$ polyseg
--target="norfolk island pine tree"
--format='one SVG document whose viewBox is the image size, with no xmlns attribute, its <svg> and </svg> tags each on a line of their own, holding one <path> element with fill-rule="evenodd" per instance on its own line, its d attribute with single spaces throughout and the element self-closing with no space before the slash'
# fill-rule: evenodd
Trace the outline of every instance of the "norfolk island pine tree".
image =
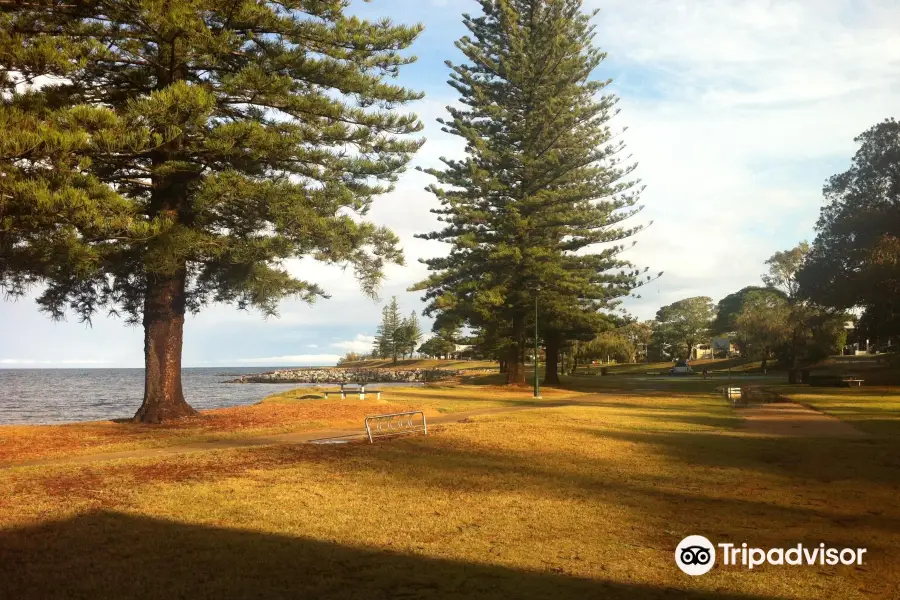
<svg viewBox="0 0 900 600">
<path fill-rule="evenodd" d="M 432 275 L 411 290 L 425 290 L 426 312 L 491 333 L 505 348 L 508 384 L 523 385 L 525 348 L 536 296 L 565 294 L 576 305 L 578 300 L 607 302 L 610 288 L 630 288 L 640 274 L 617 255 L 625 248 L 617 244 L 592 255 L 580 252 L 596 244 L 617 242 L 636 234 L 642 227 L 623 228 L 621 222 L 638 212 L 639 182 L 628 178 L 635 166 L 623 166 L 617 156 L 625 145 L 613 143 L 608 121 L 616 114 L 614 95 L 598 96 L 610 82 L 588 79 L 606 55 L 591 46 L 594 30 L 580 0 L 480 0 L 482 15 L 462 17 L 470 33 L 456 43 L 469 62 L 452 66 L 450 85 L 461 94 L 463 108 L 448 107 L 451 119 L 442 122 L 445 131 L 467 140 L 465 160 L 443 159 L 444 168 L 427 170 L 439 183 L 428 188 L 443 205 L 434 211 L 447 226 L 419 237 L 443 241 L 452 246 L 447 255 L 425 261 Z"/>
<path fill-rule="evenodd" d="M 0 284 L 11 296 L 22 296 L 34 285 L 44 286 L 37 304 L 57 320 L 70 310 L 87 322 L 101 308 L 123 316 L 129 324 L 143 324 L 145 335 L 145 393 L 135 421 L 154 422 L 195 414 L 184 398 L 181 385 L 181 357 L 184 316 L 211 302 L 225 302 L 275 315 L 279 299 L 292 296 L 311 302 L 327 294 L 315 284 L 291 276 L 283 261 L 308 256 L 329 263 L 352 264 L 364 293 L 374 296 L 386 263 L 403 263 L 396 235 L 363 219 L 376 195 L 387 191 L 423 141 L 407 137 L 422 129 L 416 116 L 396 111 L 422 95 L 385 81 L 415 59 L 403 55 L 422 29 L 367 21 L 344 15 L 344 0 L 182 0 L 0 3 L 0 128 L 5 132 L 0 142 Z"/>
</svg>

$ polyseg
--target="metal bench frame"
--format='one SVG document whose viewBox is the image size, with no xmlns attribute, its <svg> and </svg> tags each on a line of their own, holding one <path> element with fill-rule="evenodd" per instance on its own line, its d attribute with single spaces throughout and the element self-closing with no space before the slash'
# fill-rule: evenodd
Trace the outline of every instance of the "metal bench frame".
<svg viewBox="0 0 900 600">
<path fill-rule="evenodd" d="M 339 392 L 342 400 L 346 399 L 348 393 L 356 393 L 362 401 L 365 399 L 366 391 L 366 384 L 340 384 L 340 388 Z M 376 394 L 376 399 L 380 400 L 381 396 L 381 390 L 371 390 L 369 394 Z M 345 385 L 359 386 L 356 389 L 345 389 Z M 326 400 L 329 396 L 329 393 L 335 393 L 326 391 L 324 393 Z"/>
<path fill-rule="evenodd" d="M 395 435 L 414 433 L 421 431 L 427 436 L 427 422 L 423 411 L 411 411 L 410 412 L 396 413 L 369 416 L 365 418 L 365 428 L 370 443 L 374 443 L 374 438 Z M 422 419 L 421 425 L 413 422 L 413 415 L 421 415 Z"/>
</svg>

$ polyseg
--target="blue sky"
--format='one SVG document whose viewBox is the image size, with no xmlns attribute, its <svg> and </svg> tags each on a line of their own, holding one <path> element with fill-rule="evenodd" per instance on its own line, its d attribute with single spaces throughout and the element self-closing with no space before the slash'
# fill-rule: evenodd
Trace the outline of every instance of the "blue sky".
<svg viewBox="0 0 900 600">
<path fill-rule="evenodd" d="M 878 121 L 900 115 L 900 39 L 894 27 L 900 20 L 900 3 L 875 0 L 585 0 L 586 8 L 600 8 L 596 43 L 610 54 L 596 76 L 616 80 L 610 90 L 620 97 L 621 114 L 614 120 L 639 167 L 637 173 L 646 185 L 641 220 L 655 223 L 641 234 L 629 257 L 637 264 L 666 274 L 626 305 L 637 316 L 650 319 L 660 306 L 688 296 L 707 295 L 716 300 L 746 285 L 758 283 L 767 256 L 813 236 L 825 178 L 846 168 L 855 150 L 854 137 Z M 186 319 L 184 365 L 190 366 L 328 364 L 348 350 L 368 350 L 382 306 L 359 295 L 352 273 L 302 260 L 290 266 L 300 277 L 320 283 L 333 297 L 310 307 L 295 301 L 282 302 L 280 319 L 268 319 L 225 306 L 211 306 L 199 316 Z M 0 367 L 141 367 L 143 331 L 98 315 L 91 329 L 73 319 L 53 324 L 28 300 L 0 303 Z M 479 10 L 473 0 L 354 0 L 352 10 L 361 15 L 426 25 L 412 51 L 420 60 L 400 74 L 402 84 L 424 91 L 427 97 L 413 108 L 424 121 L 427 141 L 414 163 L 434 166 L 440 156 L 458 156 L 462 144 L 441 132 L 435 121 L 455 99 L 443 60 L 460 58 L 452 43 L 464 33 L 460 14 Z M 440 254 L 442 244 L 414 239 L 413 234 L 434 229 L 434 198 L 422 190 L 431 178 L 411 170 L 403 175 L 395 191 L 378 200 L 369 217 L 394 229 L 402 238 L 408 265 L 390 268 L 381 297 L 396 295 L 405 312 L 422 309 L 418 294 L 404 291 L 426 273 L 418 259 Z"/>
</svg>

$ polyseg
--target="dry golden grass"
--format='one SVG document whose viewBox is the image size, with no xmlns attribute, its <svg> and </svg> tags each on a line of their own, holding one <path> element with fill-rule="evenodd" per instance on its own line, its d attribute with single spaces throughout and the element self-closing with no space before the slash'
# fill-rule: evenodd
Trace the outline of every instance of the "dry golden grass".
<svg viewBox="0 0 900 600">
<path fill-rule="evenodd" d="M 639 395 L 574 396 L 579 405 L 480 417 L 444 427 L 432 434 L 367 445 L 270 447 L 80 467 L 46 467 L 0 471 L 0 573 L 8 598 L 374 598 L 761 598 L 900 598 L 900 458 L 896 451 L 897 436 L 860 441 L 745 437 L 736 429 L 739 419 L 721 400 L 709 394 Z M 675 569 L 673 547 L 688 534 L 765 547 L 825 544 L 869 548 L 864 567 L 763 567 L 750 572 L 719 565 L 708 575 L 692 579 Z M 429 400 L 438 408 L 443 390 L 428 390 Z"/>
<path fill-rule="evenodd" d="M 151 426 L 110 421 L 36 426 L 0 426 L 0 464 L 40 459 L 154 448 L 206 441 L 241 438 L 333 428 L 360 428 L 367 415 L 423 409 L 429 415 L 511 405 L 529 401 L 530 390 L 447 385 L 422 388 L 385 388 L 380 402 L 370 397 L 362 401 L 351 396 L 346 400 L 332 397 L 326 400 L 321 397 L 321 389 L 303 388 L 272 396 L 256 405 L 202 411 L 201 416 L 169 424 Z M 573 392 L 547 391 L 547 399 L 573 395 Z"/>
</svg>

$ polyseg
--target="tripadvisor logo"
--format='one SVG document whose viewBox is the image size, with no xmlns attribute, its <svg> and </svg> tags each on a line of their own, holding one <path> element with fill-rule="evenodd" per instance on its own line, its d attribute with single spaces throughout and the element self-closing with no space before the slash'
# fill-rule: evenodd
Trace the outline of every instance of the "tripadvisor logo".
<svg viewBox="0 0 900 600">
<path fill-rule="evenodd" d="M 720 549 L 723 566 L 742 566 L 751 570 L 764 564 L 777 565 L 820 565 L 862 565 L 866 548 L 838 548 L 826 547 L 823 542 L 817 546 L 807 547 L 801 544 L 788 548 L 774 548 L 767 550 L 751 547 L 745 542 L 739 546 L 732 543 L 720 543 L 715 545 L 703 536 L 691 535 L 681 541 L 675 549 L 675 563 L 685 573 L 692 576 L 702 575 L 711 570 L 716 560 L 716 546 Z"/>
<path fill-rule="evenodd" d="M 701 575 L 707 573 L 713 566 L 715 562 L 715 546 L 706 538 L 699 535 L 691 535 L 682 540 L 676 548 L 675 555 L 675 561 L 679 568 L 688 575 L 695 576 Z"/>
</svg>

